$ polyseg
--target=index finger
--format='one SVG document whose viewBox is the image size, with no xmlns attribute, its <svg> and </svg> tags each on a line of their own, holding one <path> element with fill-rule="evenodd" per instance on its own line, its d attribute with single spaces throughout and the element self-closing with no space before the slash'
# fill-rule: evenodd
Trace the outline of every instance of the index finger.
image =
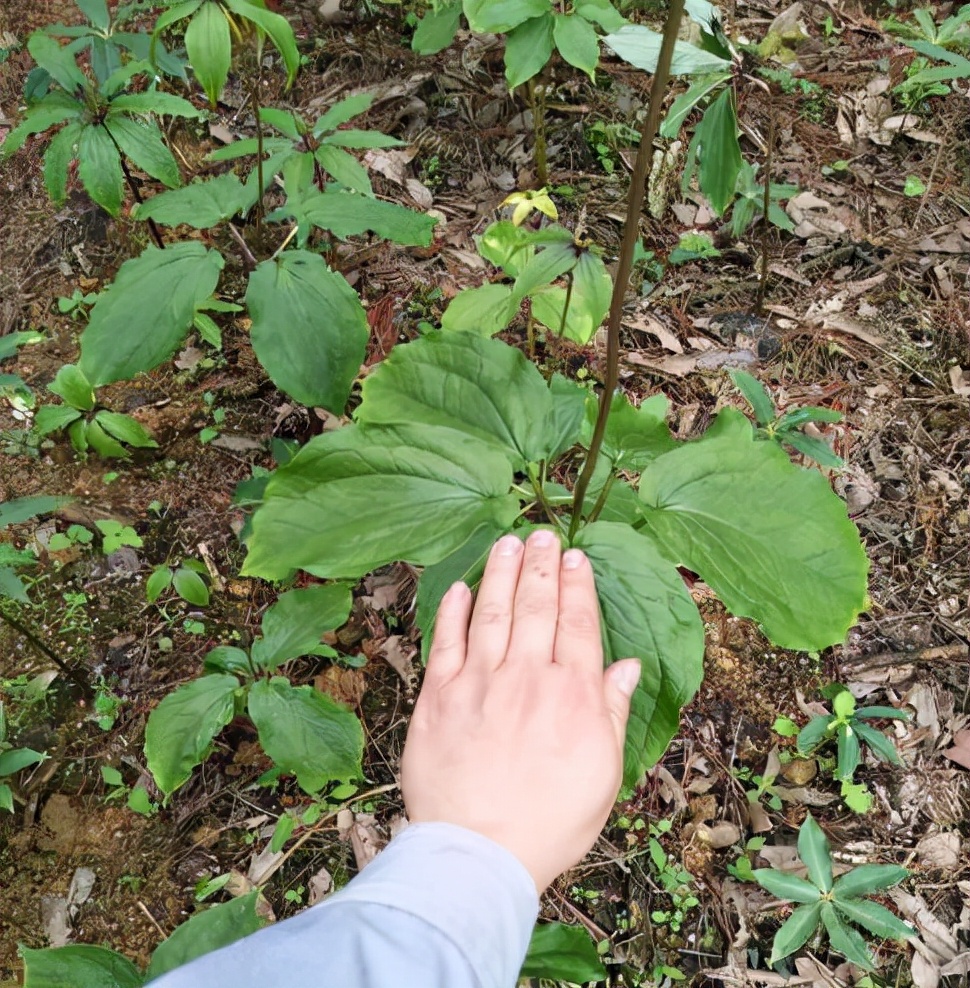
<svg viewBox="0 0 970 988">
<path fill-rule="evenodd" d="M 563 554 L 560 566 L 559 612 L 553 658 L 555 663 L 601 674 L 603 667 L 603 655 L 598 601 L 592 567 L 582 550 L 571 548 Z"/>
</svg>

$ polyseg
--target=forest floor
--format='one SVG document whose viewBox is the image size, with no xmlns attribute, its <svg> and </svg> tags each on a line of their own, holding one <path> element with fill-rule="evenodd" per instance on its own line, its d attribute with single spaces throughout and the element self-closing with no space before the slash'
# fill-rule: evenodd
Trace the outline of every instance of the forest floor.
<svg viewBox="0 0 970 988">
<path fill-rule="evenodd" d="M 543 901 L 544 916 L 584 924 L 626 972 L 622 985 L 677 969 L 694 985 L 782 984 L 765 963 L 781 915 L 766 892 L 729 874 L 739 857 L 792 869 L 796 831 L 809 808 L 830 838 L 837 862 L 890 861 L 914 869 L 907 891 L 883 897 L 916 925 L 922 946 L 882 946 L 879 977 L 896 986 L 966 985 L 970 976 L 970 125 L 966 96 L 933 97 L 906 119 L 889 93 L 913 53 L 881 28 L 869 4 L 837 0 L 800 9 L 807 33 L 787 70 L 810 87 L 739 83 L 742 143 L 747 159 L 763 163 L 770 134 L 772 179 L 801 189 L 787 204 L 794 234 L 756 223 L 735 240 L 696 193 L 679 189 L 680 165 L 656 182 L 642 227 L 645 246 L 663 260 L 687 231 L 708 232 L 720 254 L 668 269 L 648 300 L 631 293 L 624 322 L 622 386 L 636 400 L 662 390 L 670 398 L 675 435 L 696 436 L 724 403 L 743 405 L 722 368 L 743 365 L 767 384 L 778 406 L 822 403 L 845 414 L 826 434 L 847 466 L 832 477 L 869 549 L 871 604 L 845 645 L 812 656 L 773 648 L 749 622 L 728 617 L 700 583 L 692 588 L 708 624 L 706 678 L 665 758 L 617 812 L 588 859 L 554 885 Z M 366 728 L 368 786 L 340 816 L 308 833 L 295 851 L 273 855 L 267 839 L 279 814 L 301 796 L 254 785 L 269 764 L 248 727 L 232 724 L 205 765 L 162 811 L 148 818 L 130 812 L 99 771 L 107 765 L 154 793 L 141 748 L 146 715 L 164 695 L 196 674 L 213 644 L 251 639 L 272 590 L 242 577 L 235 485 L 271 463 L 271 439 L 304 440 L 322 427 L 319 415 L 290 403 L 265 380 L 238 324 L 218 354 L 190 344 L 167 369 L 106 389 L 108 405 L 149 425 L 160 444 L 120 464 L 78 459 L 65 440 L 30 444 L 16 405 L 0 397 L 0 501 L 32 494 L 73 495 L 54 520 L 15 527 L 17 545 L 35 545 L 43 563 L 29 576 L 31 604 L 8 611 L 51 650 L 89 673 L 101 705 L 80 697 L 23 634 L 0 625 L 0 691 L 21 743 L 54 755 L 24 780 L 16 813 L 0 816 L 0 984 L 19 984 L 17 945 L 45 946 L 67 926 L 74 942 L 109 944 L 139 962 L 192 910 L 198 885 L 221 874 L 261 885 L 278 919 L 346 881 L 401 822 L 398 759 L 421 671 L 412 604 L 417 574 L 405 565 L 387 567 L 359 585 L 351 621 L 335 635 L 341 653 L 366 660 L 356 667 L 303 660 L 288 672 L 355 706 Z M 473 242 L 512 191 L 536 187 L 531 112 L 504 85 L 500 40 L 470 36 L 431 59 L 416 56 L 393 8 L 353 13 L 337 24 L 283 2 L 309 58 L 284 103 L 313 113 L 356 91 L 375 94 L 367 125 L 406 140 L 402 149 L 368 153 L 378 194 L 440 216 L 439 235 L 431 251 L 350 243 L 340 248 L 339 267 L 366 301 L 373 334 L 371 363 L 436 316 L 459 289 L 486 277 Z M 98 290 L 140 245 L 143 234 L 130 219 L 108 220 L 77 187 L 63 209 L 52 208 L 40 181 L 40 148 L 4 162 L 0 178 L 0 333 L 36 328 L 45 338 L 2 366 L 39 391 L 75 353 L 83 316 L 58 313 L 57 298 Z M 623 131 L 642 119 L 650 78 L 606 54 L 594 83 L 553 67 L 547 104 L 550 181 L 561 216 L 615 255 L 634 150 Z M 772 730 L 779 715 L 801 722 L 829 708 L 819 690 L 831 682 L 847 686 L 862 703 L 891 704 L 913 715 L 888 727 L 902 764 L 865 760 L 859 774 L 874 796 L 869 813 L 852 813 L 817 759 L 786 761 L 795 743 Z M 68 3 L 13 4 L 1 3 L 0 127 L 15 117 L 30 57 L 14 47 L 34 28 L 78 14 Z M 212 605 L 146 604 L 144 582 L 154 565 L 187 557 L 202 559 L 212 575 Z M 47 552 L 51 532 L 108 517 L 134 527 L 144 544 L 104 557 L 81 548 Z M 797 985 L 852 984 L 848 964 L 817 945 L 797 958 Z M 603 350 L 598 339 L 586 348 L 549 340 L 540 351 L 544 363 L 596 378 Z M 757 42 L 783 10 L 776 3 L 738 0 L 729 31 Z M 212 128 L 224 139 L 253 133 L 242 89 L 230 85 Z M 771 255 L 763 318 L 754 316 L 763 251 Z M 652 834 L 678 865 L 661 875 L 648 850 Z M 95 885 L 68 908 L 68 889 L 91 870 Z M 186 174 L 207 166 L 185 159 Z"/>
</svg>

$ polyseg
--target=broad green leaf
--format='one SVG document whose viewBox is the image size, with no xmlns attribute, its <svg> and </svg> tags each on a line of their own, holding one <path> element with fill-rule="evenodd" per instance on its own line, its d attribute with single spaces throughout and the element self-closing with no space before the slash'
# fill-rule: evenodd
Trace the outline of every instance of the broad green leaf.
<svg viewBox="0 0 970 988">
<path fill-rule="evenodd" d="M 215 107 L 219 96 L 227 80 L 232 58 L 232 44 L 228 21 L 220 5 L 214 0 L 207 0 L 192 18 L 184 34 L 186 52 L 197 80 L 207 95 L 211 107 Z"/>
<path fill-rule="evenodd" d="M 11 788 L 7 783 L 0 782 L 0 810 L 14 813 L 14 806 L 13 793 Z M 5 570 L 0 567 L 0 593 L 4 593 L 4 587 L 3 583 L 5 574 Z M 20 599 L 15 596 L 14 599 Z"/>
<path fill-rule="evenodd" d="M 365 195 L 372 196 L 373 192 L 367 171 L 354 156 L 339 147 L 321 143 L 314 156 L 320 165 L 335 181 L 349 189 Z"/>
<path fill-rule="evenodd" d="M 35 344 L 44 340 L 43 334 L 31 330 L 26 331 L 16 331 L 0 336 L 0 362 L 9 359 L 17 354 L 20 348 L 27 345 Z"/>
<path fill-rule="evenodd" d="M 361 723 L 354 714 L 327 695 L 308 686 L 294 687 L 283 677 L 258 680 L 249 692 L 248 711 L 257 729 L 261 746 L 283 772 L 296 775 L 299 786 L 311 795 L 333 781 L 348 781 L 360 777 L 364 740 Z"/>
<path fill-rule="evenodd" d="M 176 160 L 164 142 L 157 125 L 118 115 L 106 118 L 104 125 L 127 158 L 139 168 L 168 187 L 173 188 L 181 184 L 181 178 Z"/>
<path fill-rule="evenodd" d="M 695 138 L 699 146 L 699 185 L 717 216 L 721 216 L 735 196 L 737 181 L 743 162 L 738 137 L 738 128 L 733 91 L 729 86 L 711 103 L 695 130 Z"/>
<path fill-rule="evenodd" d="M 550 59 L 554 45 L 553 36 L 553 15 L 548 12 L 540 16 L 531 18 L 510 31 L 506 39 L 505 54 L 505 71 L 507 83 L 511 90 L 532 78 L 544 68 Z"/>
<path fill-rule="evenodd" d="M 362 383 L 362 402 L 355 417 L 362 425 L 391 425 L 402 422 L 445 426 L 462 431 L 500 448 L 518 470 L 526 463 L 547 459 L 560 437 L 549 430 L 552 402 L 550 390 L 536 367 L 520 351 L 499 340 L 487 339 L 467 333 L 430 333 L 413 342 L 394 347 L 388 357 Z"/>
<path fill-rule="evenodd" d="M 527 20 L 548 13 L 551 7 L 550 0 L 464 0 L 463 4 L 464 14 L 472 30 L 481 33 L 507 33 Z"/>
<path fill-rule="evenodd" d="M 134 218 L 141 220 L 151 219 L 166 226 L 188 225 L 196 229 L 209 229 L 239 213 L 247 213 L 256 200 L 256 190 L 247 188 L 233 172 L 193 183 L 186 186 L 156 195 L 146 202 L 136 206 L 133 211 Z"/>
<path fill-rule="evenodd" d="M 313 188 L 296 203 L 288 199 L 286 205 L 273 214 L 291 215 L 299 222 L 306 222 L 329 232 L 341 239 L 370 231 L 381 237 L 405 246 L 429 246 L 436 219 L 395 204 L 345 190 L 329 188 L 325 193 Z"/>
<path fill-rule="evenodd" d="M 741 393 L 752 409 L 758 424 L 764 426 L 774 421 L 777 415 L 774 404 L 767 390 L 759 380 L 743 370 L 729 370 L 728 374 L 733 384 Z"/>
<path fill-rule="evenodd" d="M 810 436 L 800 432 L 786 431 L 780 437 L 784 442 L 790 445 L 800 453 L 824 467 L 835 469 L 841 468 L 844 464 L 841 458 L 834 454 L 828 443 L 820 437 Z"/>
<path fill-rule="evenodd" d="M 94 390 L 83 372 L 75 365 L 68 364 L 62 366 L 53 380 L 48 386 L 48 390 L 62 398 L 68 404 L 83 411 L 89 411 L 93 409 L 95 402 Z"/>
<path fill-rule="evenodd" d="M 537 320 L 554 332 L 583 345 L 590 340 L 608 312 L 613 288 L 612 280 L 601 259 L 588 251 L 582 254 L 570 274 L 572 281 L 572 291 L 568 293 L 565 288 L 554 286 L 536 292 L 532 299 L 532 313 Z"/>
<path fill-rule="evenodd" d="M 118 149 L 105 127 L 97 123 L 83 128 L 79 138 L 78 155 L 79 165 L 78 174 L 85 189 L 94 201 L 114 217 L 119 214 L 123 200 L 123 176 Z"/>
<path fill-rule="evenodd" d="M 129 455 L 127 450 L 104 430 L 96 420 L 90 420 L 85 423 L 84 431 L 86 443 L 90 445 L 98 455 L 104 458 L 113 458 L 126 459 Z"/>
<path fill-rule="evenodd" d="M 55 405 L 40 407 L 35 414 L 34 427 L 39 436 L 44 436 L 64 428 L 72 422 L 81 417 L 81 412 L 68 405 Z"/>
<path fill-rule="evenodd" d="M 837 911 L 851 921 L 867 929 L 881 939 L 893 939 L 903 941 L 915 935 L 914 929 L 905 923 L 889 910 L 878 903 L 867 900 L 845 900 L 836 898 L 832 901 Z"/>
<path fill-rule="evenodd" d="M 368 110 L 373 101 L 373 95 L 369 93 L 362 93 L 349 96 L 337 102 L 318 118 L 313 127 L 313 133 L 318 139 L 327 133 L 334 132 L 339 127 Z"/>
<path fill-rule="evenodd" d="M 553 33 L 557 49 L 565 61 L 589 75 L 592 80 L 595 76 L 595 70 L 599 60 L 599 42 L 595 30 L 589 21 L 576 13 L 571 14 L 556 14 Z"/>
<path fill-rule="evenodd" d="M 875 966 L 862 936 L 842 919 L 832 902 L 822 902 L 820 916 L 828 934 L 831 948 L 842 955 L 851 962 L 868 971 L 875 970 Z"/>
<path fill-rule="evenodd" d="M 232 646 L 217 646 L 206 654 L 203 665 L 205 673 L 224 673 L 250 678 L 254 673 L 247 653 L 242 649 Z"/>
<path fill-rule="evenodd" d="M 82 124 L 72 122 L 63 127 L 51 141 L 44 156 L 43 172 L 45 188 L 55 205 L 61 205 L 66 199 L 66 193 L 69 164 L 76 158 L 79 140 L 84 128 Z"/>
<path fill-rule="evenodd" d="M 894 744 L 887 736 L 880 731 L 866 724 L 856 722 L 853 726 L 859 740 L 867 744 L 872 751 L 881 759 L 897 765 L 901 764 L 901 760 Z"/>
<path fill-rule="evenodd" d="M 849 725 L 841 725 L 838 730 L 837 763 L 835 774 L 835 779 L 847 781 L 851 780 L 861 760 L 861 752 L 859 740 L 853 728 Z"/>
<path fill-rule="evenodd" d="M 576 984 L 604 980 L 608 975 L 598 954 L 596 946 L 586 929 L 581 926 L 571 926 L 556 922 L 537 924 L 534 928 L 527 953 L 518 977 L 565 981 Z"/>
<path fill-rule="evenodd" d="M 641 478 L 640 493 L 648 523 L 646 531 L 672 560 L 697 572 L 717 592 L 732 613 L 756 619 L 774 643 L 787 648 L 817 650 L 840 641 L 865 605 L 867 560 L 856 529 L 847 516 L 845 506 L 819 473 L 794 466 L 777 444 L 757 441 L 749 434 L 733 431 L 680 446 L 649 463 Z"/>
<path fill-rule="evenodd" d="M 263 637 L 253 642 L 252 653 L 253 661 L 265 671 L 272 671 L 289 659 L 312 653 L 319 646 L 322 633 L 338 628 L 347 621 L 352 603 L 351 589 L 344 583 L 312 586 L 286 592 L 267 610 L 262 619 Z"/>
<path fill-rule="evenodd" d="M 892 719 L 907 720 L 911 719 L 911 714 L 907 711 L 893 707 L 873 705 L 857 709 L 855 715 L 857 719 L 867 720 L 872 719 Z"/>
<path fill-rule="evenodd" d="M 842 421 L 844 415 L 833 409 L 810 407 L 804 407 L 787 412 L 779 421 L 778 425 L 779 429 L 793 429 L 809 422 L 817 422 L 836 423 Z"/>
<path fill-rule="evenodd" d="M 209 591 L 205 582 L 199 574 L 184 566 L 180 566 L 173 574 L 173 586 L 177 594 L 188 603 L 202 607 L 209 605 Z"/>
<path fill-rule="evenodd" d="M 146 981 L 151 981 L 203 955 L 226 946 L 260 929 L 266 922 L 256 912 L 260 892 L 256 890 L 238 898 L 200 910 L 176 928 L 172 934 L 155 949 L 145 976 Z"/>
<path fill-rule="evenodd" d="M 27 46 L 29 52 L 38 66 L 45 71 L 69 94 L 78 95 L 89 87 L 88 81 L 77 65 L 74 56 L 68 47 L 62 47 L 51 37 L 42 31 L 35 31 L 28 39 Z"/>
<path fill-rule="evenodd" d="M 552 377 L 549 385 L 552 398 L 552 412 L 548 422 L 548 430 L 550 437 L 556 437 L 551 441 L 548 459 L 553 460 L 574 445 L 580 440 L 581 428 L 583 422 L 588 394 L 587 390 L 577 383 L 556 372 Z"/>
<path fill-rule="evenodd" d="M 204 760 L 216 735 L 229 723 L 234 714 L 234 694 L 240 685 L 235 676 L 222 674 L 204 676 L 180 687 L 164 698 L 148 717 L 145 736 L 145 753 L 148 766 L 159 788 L 167 797 L 188 780 L 194 768 Z"/>
<path fill-rule="evenodd" d="M 302 122 L 295 114 L 272 107 L 259 107 L 259 118 L 291 140 L 297 142 L 303 139 Z"/>
<path fill-rule="evenodd" d="M 578 259 L 576 247 L 570 244 L 553 244 L 538 252 L 522 266 L 513 286 L 513 301 L 517 305 L 526 297 L 538 289 L 549 285 L 576 266 Z"/>
<path fill-rule="evenodd" d="M 412 50 L 422 55 L 430 55 L 441 51 L 449 46 L 453 41 L 460 22 L 461 12 L 460 2 L 442 7 L 439 11 L 430 10 L 421 18 L 413 35 L 411 44 Z"/>
<path fill-rule="evenodd" d="M 801 948 L 815 931 L 819 925 L 823 903 L 817 902 L 810 905 L 802 905 L 795 909 L 787 920 L 777 931 L 773 940 L 769 964 L 773 965 Z"/>
<path fill-rule="evenodd" d="M 262 0 L 258 3 L 253 0 L 223 0 L 226 6 L 235 13 L 257 25 L 271 40 L 283 59 L 287 72 L 287 87 L 292 86 L 300 66 L 300 56 L 293 30 L 288 20 L 281 15 L 264 8 Z"/>
<path fill-rule="evenodd" d="M 487 524 L 474 531 L 466 542 L 444 559 L 425 568 L 419 579 L 416 598 L 416 615 L 415 622 L 421 633 L 421 655 L 423 664 L 427 662 L 433 638 L 434 623 L 441 600 L 445 593 L 455 582 L 464 581 L 473 591 L 480 581 L 493 543 L 503 534 L 503 530 L 493 524 Z"/>
<path fill-rule="evenodd" d="M 25 964 L 24 988 L 122 988 L 139 988 L 143 983 L 143 975 L 128 959 L 112 950 L 92 945 L 77 944 L 57 948 L 35 950 L 20 946 L 20 952 Z"/>
<path fill-rule="evenodd" d="M 840 687 L 834 694 L 832 701 L 832 707 L 833 711 L 840 719 L 844 720 L 850 717 L 854 713 L 856 705 L 855 699 L 849 690 Z"/>
<path fill-rule="evenodd" d="M 598 24 L 604 31 L 618 31 L 628 23 L 624 17 L 620 14 L 609 0 L 578 0 L 573 5 L 575 12 L 586 20 Z"/>
<path fill-rule="evenodd" d="M 73 498 L 44 495 L 36 495 L 0 502 L 0 530 L 12 525 L 26 521 L 42 514 L 50 513 L 71 502 Z"/>
<path fill-rule="evenodd" d="M 895 886 L 909 876 L 909 871 L 901 866 L 891 865 L 868 864 L 859 866 L 836 879 L 832 888 L 834 897 L 842 900 L 865 895 Z"/>
<path fill-rule="evenodd" d="M 459 547 L 481 524 L 490 523 L 506 530 L 518 514 L 518 500 L 509 493 L 513 472 L 507 457 L 473 436 L 439 426 L 410 425 L 393 428 L 351 426 L 314 438 L 285 466 L 278 469 L 267 486 L 264 503 L 255 513 L 244 572 L 278 580 L 299 567 L 324 578 L 358 577 L 385 563 L 399 560 L 422 566 L 438 562 Z"/>
<path fill-rule="evenodd" d="M 83 104 L 75 101 L 63 93 L 55 92 L 31 107 L 19 125 L 8 133 L 0 149 L 0 160 L 6 159 L 20 149 L 30 135 L 43 132 L 56 125 L 80 116 L 83 111 Z"/>
<path fill-rule="evenodd" d="M 669 139 L 675 139 L 679 134 L 681 128 L 689 113 L 717 87 L 731 78 L 730 73 L 716 72 L 692 81 L 688 89 L 674 100 L 660 128 L 660 136 Z"/>
<path fill-rule="evenodd" d="M 94 386 L 132 378 L 139 373 L 150 370 L 170 357 L 182 342 L 191 327 L 196 307 L 212 295 L 224 262 L 220 254 L 195 241 L 185 241 L 160 249 L 151 245 L 141 255 L 122 264 L 114 281 L 102 294 L 92 310 L 89 324 L 82 334 L 79 367 Z"/>
<path fill-rule="evenodd" d="M 146 598 L 149 603 L 154 602 L 166 590 L 171 586 L 173 578 L 173 571 L 168 565 L 161 565 L 154 570 L 146 582 Z"/>
<path fill-rule="evenodd" d="M 800 731 L 796 742 L 797 750 L 802 754 L 807 754 L 814 750 L 829 735 L 830 725 L 834 723 L 834 718 L 828 715 L 821 715 L 814 718 Z"/>
<path fill-rule="evenodd" d="M 442 330 L 449 332 L 465 332 L 491 337 L 504 330 L 518 311 L 519 307 L 512 297 L 512 285 L 500 283 L 487 283 L 480 286 L 462 290 L 452 299 L 441 318 Z"/>
<path fill-rule="evenodd" d="M 574 544 L 586 553 L 595 573 L 602 620 L 607 663 L 632 656 L 641 660 L 642 674 L 632 700 L 624 757 L 624 785 L 632 786 L 661 757 L 679 725 L 680 708 L 695 694 L 703 675 L 704 631 L 700 616 L 675 567 L 661 556 L 651 542 L 625 525 L 597 521 L 580 530 Z"/>
<path fill-rule="evenodd" d="M 476 238 L 478 250 L 481 256 L 513 278 L 517 276 L 522 267 L 530 260 L 534 253 L 534 248 L 525 238 L 524 231 L 509 220 L 502 220 L 490 225 L 480 237 Z"/>
<path fill-rule="evenodd" d="M 757 883 L 779 899 L 808 904 L 819 902 L 821 895 L 820 889 L 815 885 L 796 876 L 771 868 L 754 870 L 753 874 Z"/>
<path fill-rule="evenodd" d="M 103 429 L 119 441 L 136 448 L 157 448 L 158 444 L 152 437 L 150 432 L 137 421 L 130 416 L 101 409 L 96 415 L 96 419 Z"/>
<path fill-rule="evenodd" d="M 48 758 L 47 754 L 28 748 L 16 748 L 0 752 L 0 777 L 10 776 L 28 767 L 42 762 Z"/>
<path fill-rule="evenodd" d="M 809 878 L 821 891 L 828 892 L 833 888 L 832 865 L 828 839 L 810 813 L 800 827 L 797 845 L 800 859 L 807 869 Z"/>
<path fill-rule="evenodd" d="M 177 22 L 190 16 L 201 6 L 204 0 L 186 0 L 181 3 L 173 3 L 158 19 L 155 25 L 154 32 L 155 37 L 165 29 Z"/>
<path fill-rule="evenodd" d="M 321 406 L 337 414 L 342 412 L 365 355 L 369 328 L 359 297 L 342 276 L 332 271 L 318 254 L 293 249 L 261 263 L 250 275 L 246 301 L 252 321 L 251 338 L 256 355 L 275 384 L 296 400 L 308 406 Z"/>
<path fill-rule="evenodd" d="M 606 36 L 602 39 L 621 59 L 649 73 L 655 72 L 663 35 L 642 25 L 629 24 Z M 698 75 L 709 73 L 730 71 L 732 62 L 686 42 L 678 41 L 675 46 L 671 67 L 671 75 Z"/>
<path fill-rule="evenodd" d="M 642 401 L 639 407 L 634 407 L 624 394 L 615 394 L 611 405 L 603 441 L 602 451 L 618 468 L 640 472 L 653 460 L 677 446 L 666 423 L 669 402 L 664 394 L 656 394 Z M 592 436 L 598 411 L 598 401 L 588 397 L 586 404 L 586 419 L 584 425 L 584 441 L 587 446 Z"/>
<path fill-rule="evenodd" d="M 155 90 L 140 93 L 123 93 L 111 100 L 108 117 L 110 118 L 121 112 L 130 113 L 166 115 L 189 119 L 201 119 L 203 115 L 187 100 L 176 95 Z"/>
<path fill-rule="evenodd" d="M 107 32 L 110 26 L 110 15 L 105 0 L 75 0 L 76 4 L 90 23 L 101 32 Z"/>
</svg>

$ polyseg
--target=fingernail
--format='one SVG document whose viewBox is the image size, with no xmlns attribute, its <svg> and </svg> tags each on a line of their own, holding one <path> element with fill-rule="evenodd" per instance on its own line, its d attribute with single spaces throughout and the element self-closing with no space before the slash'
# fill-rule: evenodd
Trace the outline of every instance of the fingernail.
<svg viewBox="0 0 970 988">
<path fill-rule="evenodd" d="M 639 662 L 624 662 L 616 676 L 616 686 L 627 697 L 632 696 L 639 682 L 641 675 L 641 667 Z"/>
<path fill-rule="evenodd" d="M 495 546 L 495 550 L 498 555 L 505 556 L 512 556 L 517 554 L 522 549 L 523 545 L 520 539 L 513 534 L 508 534 L 499 539 Z"/>
<path fill-rule="evenodd" d="M 550 547 L 558 541 L 556 535 L 552 532 L 546 529 L 539 529 L 532 533 L 528 538 L 529 543 L 538 548 L 546 548 Z"/>
<path fill-rule="evenodd" d="M 562 559 L 562 567 L 566 570 L 574 570 L 580 567 L 585 557 L 581 550 L 571 548 L 564 553 Z"/>
<path fill-rule="evenodd" d="M 457 601 L 464 597 L 470 593 L 468 586 L 463 581 L 457 581 L 451 585 L 441 600 Z"/>
</svg>

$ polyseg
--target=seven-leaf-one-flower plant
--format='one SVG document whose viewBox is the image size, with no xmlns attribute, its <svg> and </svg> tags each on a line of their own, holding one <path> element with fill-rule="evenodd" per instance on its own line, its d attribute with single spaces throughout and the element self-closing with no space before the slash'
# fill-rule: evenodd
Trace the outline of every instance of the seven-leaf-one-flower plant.
<svg viewBox="0 0 970 988">
<path fill-rule="evenodd" d="M 124 196 L 125 158 L 170 189 L 182 184 L 178 166 L 151 114 L 196 118 L 201 115 L 187 100 L 171 94 L 154 91 L 136 93 L 124 91 L 133 76 L 151 70 L 146 63 L 132 62 L 118 70 L 100 84 L 91 80 L 78 66 L 68 47 L 64 47 L 40 30 L 29 37 L 28 48 L 35 61 L 60 87 L 30 105 L 23 120 L 7 137 L 0 152 L 0 158 L 6 158 L 21 148 L 28 137 L 63 124 L 50 140 L 44 156 L 44 184 L 52 200 L 59 205 L 65 200 L 70 163 L 77 160 L 80 181 L 93 200 L 114 217 L 120 212 Z"/>
<path fill-rule="evenodd" d="M 814 819 L 809 814 L 799 831 L 798 852 L 808 871 L 809 881 L 775 869 L 757 869 L 752 872 L 757 883 L 778 898 L 799 904 L 775 935 L 769 964 L 773 965 L 802 947 L 821 924 L 828 934 L 831 947 L 851 962 L 867 970 L 874 970 L 874 963 L 864 938 L 852 924 L 859 926 L 880 939 L 906 940 L 914 934 L 913 929 L 880 904 L 866 897 L 873 893 L 896 885 L 908 877 L 909 871 L 901 866 L 872 864 L 860 866 L 833 880 L 832 862 L 828 840 Z"/>
</svg>

